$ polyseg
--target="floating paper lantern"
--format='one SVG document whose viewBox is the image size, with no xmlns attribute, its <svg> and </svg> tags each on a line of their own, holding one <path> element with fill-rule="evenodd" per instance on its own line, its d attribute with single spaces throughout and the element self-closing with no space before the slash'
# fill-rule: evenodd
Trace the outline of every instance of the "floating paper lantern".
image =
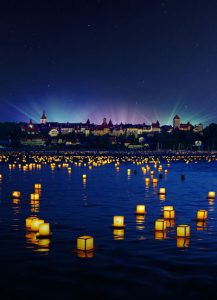
<svg viewBox="0 0 217 300">
<path fill-rule="evenodd" d="M 165 206 L 164 205 L 163 210 L 171 211 L 174 210 L 174 207 L 172 206 Z"/>
<path fill-rule="evenodd" d="M 88 251 L 89 251 L 93 250 L 94 246 L 94 241 L 93 237 L 89 236 L 81 236 L 77 238 L 77 250 Z"/>
<path fill-rule="evenodd" d="M 145 183 L 148 184 L 150 183 L 150 178 L 145 178 Z"/>
<path fill-rule="evenodd" d="M 45 236 L 50 236 L 50 224 L 48 223 L 43 223 L 39 225 L 39 236 L 43 237 L 43 236 L 47 237 Z"/>
<path fill-rule="evenodd" d="M 157 184 L 158 183 L 158 179 L 157 178 L 153 178 L 152 182 L 154 183 L 152 184 Z"/>
<path fill-rule="evenodd" d="M 30 216 L 32 217 L 27 217 L 26 220 L 26 227 L 27 229 L 31 228 L 31 224 L 33 220 L 38 220 L 38 218 L 36 217 Z"/>
<path fill-rule="evenodd" d="M 177 237 L 190 237 L 190 226 L 188 225 L 180 225 L 178 226 L 177 227 L 177 231 L 176 229 L 177 235 Z"/>
<path fill-rule="evenodd" d="M 154 175 L 154 171 L 150 171 L 150 175 L 154 176 L 152 175 Z"/>
<path fill-rule="evenodd" d="M 177 248 L 188 248 L 189 246 L 190 240 L 189 238 L 181 237 L 177 237 L 176 242 Z"/>
<path fill-rule="evenodd" d="M 168 170 L 166 168 L 164 171 L 165 174 L 168 174 Z"/>
<path fill-rule="evenodd" d="M 2 174 L 0 174 L 0 180 L 2 180 Z"/>
<path fill-rule="evenodd" d="M 113 221 L 113 225 L 111 225 L 115 228 L 123 228 L 125 227 L 124 222 L 124 216 L 114 216 Z"/>
<path fill-rule="evenodd" d="M 15 198 L 20 198 L 21 194 L 19 191 L 13 191 L 12 193 L 12 197 Z"/>
<path fill-rule="evenodd" d="M 159 195 L 165 195 L 166 193 L 166 189 L 164 188 L 160 188 L 159 191 Z"/>
<path fill-rule="evenodd" d="M 141 215 L 146 213 L 145 206 L 146 205 L 137 205 L 136 208 L 136 214 Z"/>
<path fill-rule="evenodd" d="M 32 220 L 31 225 L 31 231 L 36 232 L 40 231 L 39 230 L 39 226 L 44 223 L 44 220 L 38 219 L 34 219 L 36 220 Z"/>
<path fill-rule="evenodd" d="M 82 176 L 83 179 L 86 179 L 87 177 L 86 173 L 85 175 L 84 173 Z"/>
<path fill-rule="evenodd" d="M 209 193 L 208 191 L 208 199 L 215 199 L 215 192 L 214 191 L 210 191 Z"/>
<path fill-rule="evenodd" d="M 38 201 L 40 199 L 40 195 L 37 193 L 34 193 L 30 194 L 30 200 L 33 200 Z"/>
<path fill-rule="evenodd" d="M 175 211 L 173 210 L 164 210 L 164 218 L 167 219 L 174 219 L 175 217 Z"/>
<path fill-rule="evenodd" d="M 197 220 L 203 221 L 207 220 L 208 214 L 207 210 L 198 210 L 197 213 Z"/>
<path fill-rule="evenodd" d="M 131 169 L 128 169 L 127 171 L 127 175 L 131 175 Z"/>
<path fill-rule="evenodd" d="M 155 222 L 155 230 L 158 231 L 162 231 L 166 230 L 166 221 L 163 219 L 157 219 Z"/>
<path fill-rule="evenodd" d="M 41 184 L 37 183 L 34 185 L 35 190 L 41 190 Z"/>
</svg>

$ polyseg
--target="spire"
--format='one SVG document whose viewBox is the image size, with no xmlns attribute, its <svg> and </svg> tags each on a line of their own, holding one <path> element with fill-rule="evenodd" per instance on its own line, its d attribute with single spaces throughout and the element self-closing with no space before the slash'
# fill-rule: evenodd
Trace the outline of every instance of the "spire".
<svg viewBox="0 0 217 300">
<path fill-rule="evenodd" d="M 47 122 L 47 118 L 45 114 L 45 112 L 44 110 L 41 118 L 41 124 L 46 124 Z"/>
</svg>

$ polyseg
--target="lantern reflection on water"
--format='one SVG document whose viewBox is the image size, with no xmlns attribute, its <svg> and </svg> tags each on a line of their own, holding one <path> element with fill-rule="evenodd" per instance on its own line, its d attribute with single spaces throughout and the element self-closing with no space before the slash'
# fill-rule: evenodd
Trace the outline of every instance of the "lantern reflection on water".
<svg viewBox="0 0 217 300">
<path fill-rule="evenodd" d="M 77 238 L 77 250 L 86 251 L 90 251 L 94 249 L 94 241 L 93 237 L 89 236 L 81 236 Z"/>
<path fill-rule="evenodd" d="M 123 240 L 124 238 L 124 233 L 125 235 L 124 229 L 115 229 L 113 230 L 114 240 Z"/>
<path fill-rule="evenodd" d="M 180 225 L 178 226 L 177 227 L 177 231 L 176 229 L 177 235 L 177 237 L 190 237 L 190 226 L 188 225 Z"/>
<path fill-rule="evenodd" d="M 166 239 L 166 231 L 155 231 L 155 239 L 157 240 L 161 240 Z"/>
<path fill-rule="evenodd" d="M 177 248 L 188 248 L 190 243 L 190 239 L 189 238 L 181 237 L 177 237 L 176 242 Z"/>
</svg>

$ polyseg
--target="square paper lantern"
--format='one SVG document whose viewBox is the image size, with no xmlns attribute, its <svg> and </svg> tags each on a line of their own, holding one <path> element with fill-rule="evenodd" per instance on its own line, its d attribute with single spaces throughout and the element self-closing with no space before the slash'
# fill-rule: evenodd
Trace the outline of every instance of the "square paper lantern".
<svg viewBox="0 0 217 300">
<path fill-rule="evenodd" d="M 190 237 L 190 226 L 188 225 L 181 225 L 177 226 L 177 237 Z"/>
<path fill-rule="evenodd" d="M 35 200 L 36 201 L 40 199 L 40 195 L 37 193 L 34 193 L 30 194 L 30 200 Z"/>
<path fill-rule="evenodd" d="M 50 234 L 50 224 L 48 223 L 43 223 L 39 225 L 39 236 L 49 236 Z"/>
<path fill-rule="evenodd" d="M 31 226 L 31 231 L 36 232 L 40 231 L 39 230 L 39 226 L 44 223 L 44 220 L 38 219 L 34 219 L 33 221 L 32 219 Z"/>
<path fill-rule="evenodd" d="M 207 220 L 208 214 L 207 210 L 198 210 L 197 213 L 197 220 L 199 220 L 203 221 Z"/>
<path fill-rule="evenodd" d="M 159 195 L 165 195 L 166 193 L 166 189 L 164 188 L 160 188 L 159 191 Z"/>
<path fill-rule="evenodd" d="M 167 219 L 174 219 L 175 217 L 175 211 L 173 210 L 164 210 L 164 218 Z"/>
<path fill-rule="evenodd" d="M 215 199 L 215 192 L 211 191 L 208 193 L 208 198 L 211 199 Z"/>
<path fill-rule="evenodd" d="M 162 231 L 166 230 L 166 221 L 163 219 L 157 219 L 155 222 L 155 230 L 158 231 Z"/>
<path fill-rule="evenodd" d="M 145 205 L 137 205 L 136 208 L 136 214 L 139 214 L 137 215 L 141 214 L 145 214 Z"/>
<path fill-rule="evenodd" d="M 125 226 L 124 223 L 124 216 L 114 216 L 113 221 L 113 227 L 119 228 L 123 228 Z"/>
<path fill-rule="evenodd" d="M 165 210 L 169 211 L 174 210 L 174 207 L 172 206 L 165 206 L 164 205 L 163 210 Z"/>
<path fill-rule="evenodd" d="M 12 197 L 15 198 L 20 198 L 21 194 L 19 191 L 13 191 L 12 193 Z"/>
<path fill-rule="evenodd" d="M 94 241 L 93 237 L 89 236 L 81 236 L 77 238 L 77 250 L 88 251 L 89 251 L 93 250 L 94 246 Z"/>
<path fill-rule="evenodd" d="M 40 190 L 41 188 L 41 184 L 37 183 L 34 185 L 34 186 L 36 190 Z"/>
</svg>

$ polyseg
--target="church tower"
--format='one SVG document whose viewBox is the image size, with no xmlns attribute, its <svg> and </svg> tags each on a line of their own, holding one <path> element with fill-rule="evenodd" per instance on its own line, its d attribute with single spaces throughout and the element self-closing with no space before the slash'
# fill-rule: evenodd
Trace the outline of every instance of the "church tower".
<svg viewBox="0 0 217 300">
<path fill-rule="evenodd" d="M 47 118 L 45 114 L 45 112 L 44 110 L 42 116 L 40 120 L 41 124 L 45 124 L 44 125 L 47 123 Z"/>
<path fill-rule="evenodd" d="M 174 129 L 178 128 L 179 130 L 180 126 L 180 118 L 177 114 L 173 119 L 173 127 Z"/>
</svg>

